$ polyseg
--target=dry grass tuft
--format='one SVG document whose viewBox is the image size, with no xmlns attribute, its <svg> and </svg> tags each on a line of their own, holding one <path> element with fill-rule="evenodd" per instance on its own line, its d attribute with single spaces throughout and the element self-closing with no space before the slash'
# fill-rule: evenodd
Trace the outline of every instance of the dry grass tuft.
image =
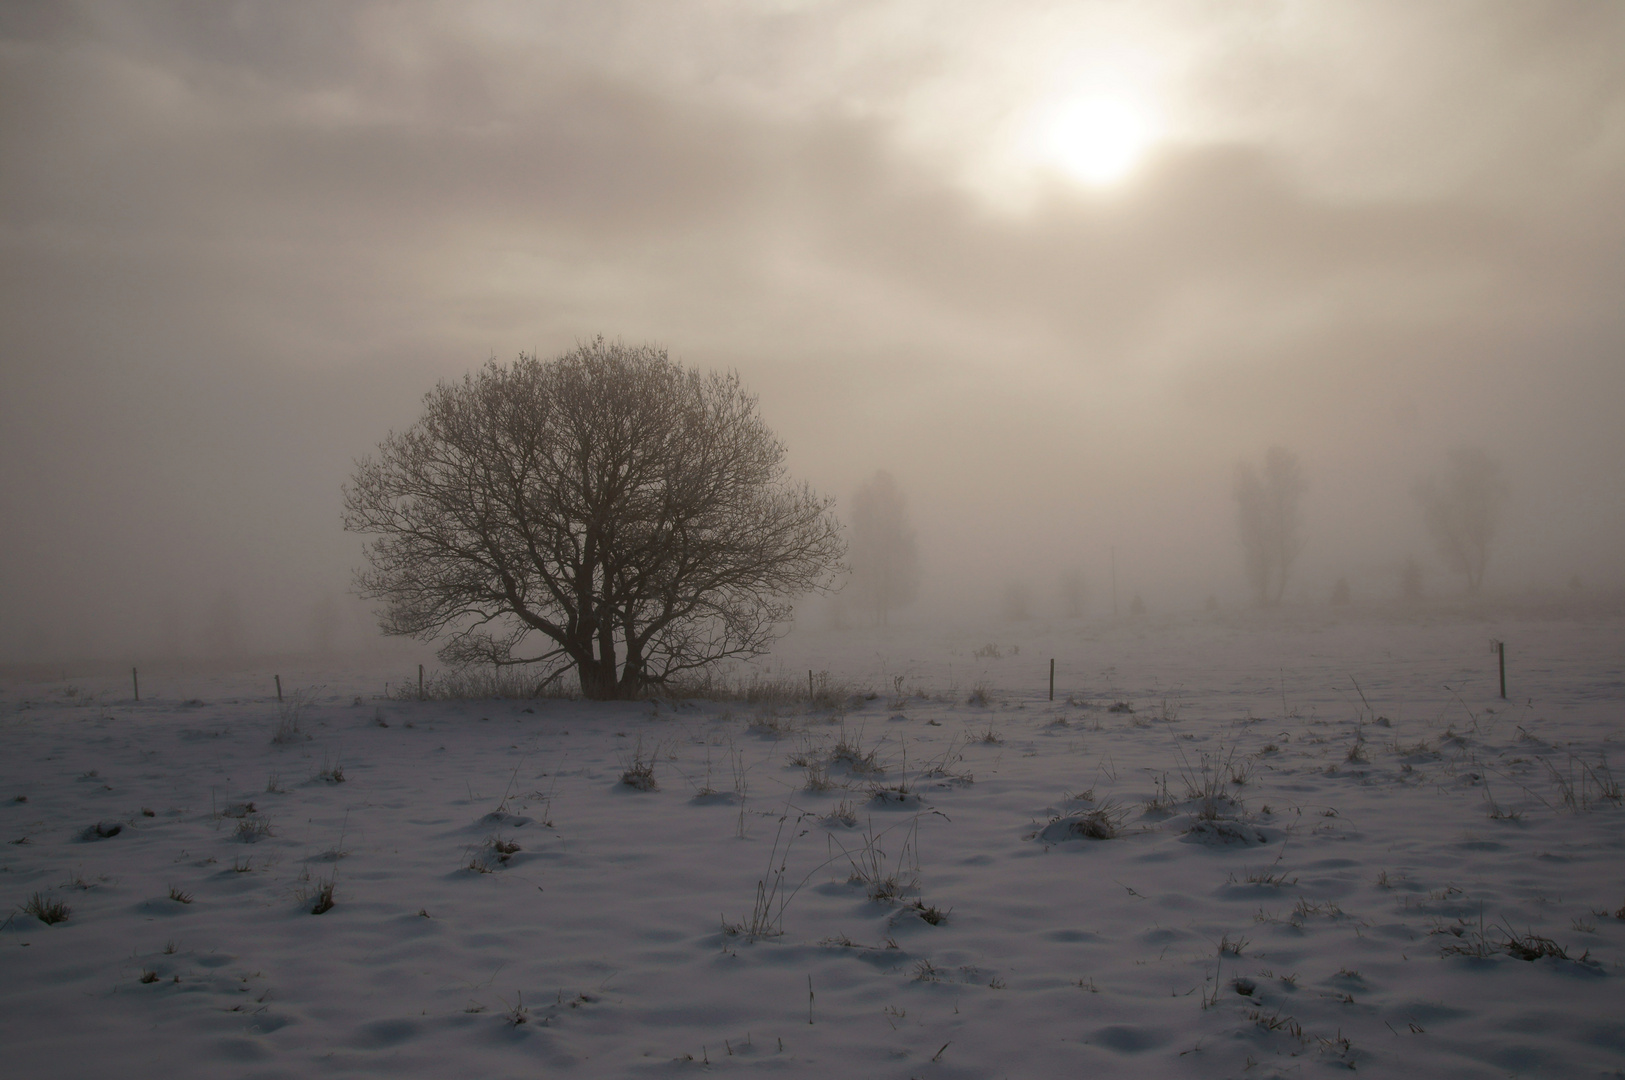
<svg viewBox="0 0 1625 1080">
<path fill-rule="evenodd" d="M 388 697 L 397 700 L 443 700 L 462 701 L 473 700 L 550 698 L 572 700 L 580 696 L 564 680 L 570 668 L 541 672 L 522 666 L 505 666 L 471 665 L 438 672 L 424 680 L 421 695 L 415 676 L 392 684 Z"/>
<path fill-rule="evenodd" d="M 272 827 L 268 820 L 261 818 L 245 818 L 238 823 L 234 833 L 234 839 L 244 843 L 255 843 L 267 837 L 274 835 Z"/>
<path fill-rule="evenodd" d="M 675 680 L 664 685 L 661 689 L 663 695 L 674 700 L 691 699 L 751 704 L 769 709 L 807 702 L 808 696 L 806 683 L 792 678 L 770 678 L 754 677 L 748 681 L 730 682 L 708 673 L 701 678 L 681 681 Z"/>
<path fill-rule="evenodd" d="M 793 720 L 780 717 L 771 711 L 761 711 L 756 714 L 747 726 L 747 730 L 756 734 L 779 738 L 795 734 L 798 728 Z"/>
<path fill-rule="evenodd" d="M 271 742 L 276 745 L 287 745 L 309 738 L 302 733 L 301 724 L 304 711 L 314 699 L 314 688 L 294 690 L 285 700 L 277 703 L 277 722 L 273 731 Z"/>
<path fill-rule="evenodd" d="M 53 925 L 67 920 L 71 913 L 70 907 L 59 901 L 45 899 L 40 893 L 35 892 L 23 906 L 22 910 L 26 914 L 34 916 L 47 925 Z"/>
<path fill-rule="evenodd" d="M 631 760 L 626 763 L 621 778 L 621 783 L 636 790 L 647 792 L 659 790 L 659 785 L 654 775 L 654 763 L 655 755 L 651 753 L 646 755 L 640 738 L 633 752 Z"/>
<path fill-rule="evenodd" d="M 828 775 L 827 768 L 822 762 L 812 762 L 806 766 L 806 775 L 805 790 L 812 792 L 821 792 L 834 789 L 837 785 Z"/>
<path fill-rule="evenodd" d="M 1565 960 L 1571 959 L 1565 949 L 1550 938 L 1528 932 L 1520 936 L 1512 932 L 1508 932 L 1502 946 L 1508 954 L 1518 959 L 1531 962 L 1547 957 Z"/>
<path fill-rule="evenodd" d="M 1127 812 L 1114 801 L 1108 800 L 1093 808 L 1076 814 L 1055 816 L 1038 834 L 1046 843 L 1072 839 L 1110 840 L 1121 836 L 1121 827 Z"/>
<path fill-rule="evenodd" d="M 921 959 L 916 964 L 914 970 L 914 981 L 921 982 L 942 982 L 948 974 L 945 970 L 935 966 L 927 959 Z"/>
<path fill-rule="evenodd" d="M 1571 812 L 1589 811 L 1595 805 L 1605 802 L 1618 806 L 1622 803 L 1621 785 L 1612 775 L 1605 752 L 1595 767 L 1573 754 L 1569 755 L 1566 772 L 1543 758 L 1538 758 L 1547 769 L 1553 782 L 1557 785 L 1563 806 Z"/>
<path fill-rule="evenodd" d="M 916 899 L 910 906 L 910 910 L 926 923 L 933 926 L 940 925 L 947 920 L 948 912 L 945 912 L 933 905 L 928 905 L 922 900 Z"/>
<path fill-rule="evenodd" d="M 842 800 L 838 805 L 820 818 L 825 824 L 844 826 L 850 828 L 856 826 L 858 819 L 854 806 L 850 800 Z"/>
<path fill-rule="evenodd" d="M 917 829 L 917 817 L 902 835 L 895 860 L 889 859 L 880 842 L 898 825 L 877 833 L 871 824 L 864 834 L 862 846 L 849 851 L 838 839 L 834 841 L 848 860 L 851 870 L 849 881 L 863 885 L 869 898 L 877 902 L 893 902 L 918 892 Z"/>
<path fill-rule="evenodd" d="M 876 774 L 886 772 L 885 767 L 877 761 L 877 748 L 865 750 L 863 746 L 863 732 L 861 727 L 855 735 L 849 735 L 843 724 L 839 739 L 829 755 L 830 762 L 844 764 L 851 773 L 858 774 Z"/>
<path fill-rule="evenodd" d="M 1144 800 L 1142 804 L 1144 810 L 1148 815 L 1161 816 L 1171 813 L 1177 804 L 1169 792 L 1166 773 L 1159 775 L 1156 787 L 1151 796 Z"/>
</svg>

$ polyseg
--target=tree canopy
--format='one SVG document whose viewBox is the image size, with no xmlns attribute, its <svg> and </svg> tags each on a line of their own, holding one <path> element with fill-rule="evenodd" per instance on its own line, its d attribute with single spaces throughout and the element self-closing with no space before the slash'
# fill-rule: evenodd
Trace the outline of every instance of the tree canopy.
<svg viewBox="0 0 1625 1080">
<path fill-rule="evenodd" d="M 344 528 L 373 536 L 355 584 L 362 597 L 381 600 L 384 632 L 446 641 L 440 655 L 450 663 L 539 664 L 543 682 L 575 669 L 585 697 L 628 697 L 725 659 L 758 655 L 770 645 L 794 595 L 827 588 L 845 549 L 830 501 L 785 475 L 783 446 L 765 425 L 737 375 L 689 371 L 655 346 L 631 347 L 599 338 L 549 362 L 525 354 L 508 366 L 493 361 L 459 381 L 443 382 L 425 397 L 421 419 L 404 432 L 391 432 L 374 454 L 359 461 L 344 491 Z"/>
</svg>

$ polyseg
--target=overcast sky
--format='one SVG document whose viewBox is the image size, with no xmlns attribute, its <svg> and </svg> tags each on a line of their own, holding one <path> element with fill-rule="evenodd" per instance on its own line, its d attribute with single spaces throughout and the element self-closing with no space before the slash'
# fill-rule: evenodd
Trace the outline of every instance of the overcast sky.
<svg viewBox="0 0 1625 1080">
<path fill-rule="evenodd" d="M 1164 609 L 1246 601 L 1231 489 L 1234 465 L 1280 443 L 1303 460 L 1307 546 L 1288 598 L 1322 604 L 1336 576 L 1349 576 L 1357 600 L 1392 597 L 1404 559 L 1424 560 L 1430 593 L 1460 588 L 1434 556 L 1410 490 L 1457 446 L 1479 445 L 1504 462 L 1513 492 L 1485 581 L 1490 591 L 1622 585 L 1625 521 L 1625 4 L 1596 2 L 1032 3 L 855 2 L 556 3 L 10 3 L 0 18 L 0 660 L 207 650 L 234 603 L 250 649 L 306 647 L 329 630 L 355 632 L 346 590 L 362 541 L 339 530 L 339 491 L 356 458 L 414 419 L 422 393 L 494 356 L 554 355 L 595 334 L 661 343 L 688 365 L 739 369 L 801 476 L 844 501 L 875 468 L 889 469 L 911 500 L 933 603 L 978 602 L 1015 579 L 1042 597 L 1073 567 L 1102 595 L 1113 547 L 1126 588 Z"/>
</svg>

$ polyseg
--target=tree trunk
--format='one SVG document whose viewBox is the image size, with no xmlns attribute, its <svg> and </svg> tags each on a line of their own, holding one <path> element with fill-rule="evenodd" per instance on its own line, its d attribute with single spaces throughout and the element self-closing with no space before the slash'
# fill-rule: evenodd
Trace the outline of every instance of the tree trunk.
<svg viewBox="0 0 1625 1080">
<path fill-rule="evenodd" d="M 630 639 L 626 645 L 626 651 L 619 686 L 621 697 L 629 699 L 636 697 L 644 687 L 644 660 L 639 646 Z"/>
<path fill-rule="evenodd" d="M 612 700 L 620 696 L 612 663 L 607 667 L 598 659 L 590 657 L 576 660 L 582 696 L 590 700 Z"/>
</svg>

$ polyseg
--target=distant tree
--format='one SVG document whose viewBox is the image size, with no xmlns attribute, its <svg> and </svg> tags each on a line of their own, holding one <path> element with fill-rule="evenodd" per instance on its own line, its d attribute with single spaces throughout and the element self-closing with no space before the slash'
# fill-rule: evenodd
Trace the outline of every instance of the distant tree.
<svg viewBox="0 0 1625 1080">
<path fill-rule="evenodd" d="M 180 612 L 176 609 L 172 600 L 166 600 L 160 610 L 158 622 L 157 640 L 161 655 L 166 658 L 175 658 L 183 654 L 183 622 Z"/>
<path fill-rule="evenodd" d="M 1082 573 L 1074 569 L 1063 573 L 1059 582 L 1059 594 L 1063 617 L 1070 619 L 1080 618 L 1084 613 L 1087 603 L 1087 589 Z"/>
<path fill-rule="evenodd" d="M 849 555 L 851 570 L 850 584 L 854 602 L 885 625 L 892 610 L 906 606 L 917 597 L 919 582 L 918 555 L 915 532 L 910 523 L 904 496 L 892 476 L 881 469 L 862 485 L 853 498 Z"/>
<path fill-rule="evenodd" d="M 1420 562 L 1414 558 L 1409 558 L 1401 568 L 1400 586 L 1402 599 L 1410 603 L 1419 602 L 1423 597 L 1423 568 Z"/>
<path fill-rule="evenodd" d="M 245 631 L 240 602 L 234 590 L 224 588 L 219 590 L 209 610 L 205 631 L 205 652 L 215 656 L 241 656 L 245 651 Z"/>
<path fill-rule="evenodd" d="M 1333 606 L 1348 606 L 1351 602 L 1351 592 L 1348 580 L 1345 576 L 1340 576 L 1335 583 L 1328 602 Z"/>
<path fill-rule="evenodd" d="M 1490 545 L 1498 529 L 1502 507 L 1510 492 L 1501 464 L 1478 447 L 1466 447 L 1449 454 L 1449 469 L 1442 479 L 1429 478 L 1416 486 L 1415 494 L 1422 506 L 1425 525 L 1441 556 L 1449 568 L 1464 575 L 1468 593 L 1477 594 L 1481 589 Z"/>
<path fill-rule="evenodd" d="M 1266 451 L 1262 472 L 1249 462 L 1237 463 L 1234 491 L 1238 506 L 1238 521 L 1247 577 L 1260 606 L 1277 606 L 1283 596 L 1290 571 L 1302 548 L 1299 500 L 1307 487 L 1296 454 L 1276 445 Z"/>
<path fill-rule="evenodd" d="M 323 592 L 313 605 L 310 614 L 310 629 L 313 642 L 317 651 L 325 654 L 332 650 L 335 637 L 340 625 L 340 618 L 334 595 L 330 592 Z"/>
<path fill-rule="evenodd" d="M 1026 584 L 1015 580 L 1009 580 L 1005 583 L 1002 601 L 1002 609 L 1005 619 L 1009 621 L 1024 621 L 1032 618 L 1032 593 Z"/>
<path fill-rule="evenodd" d="M 391 434 L 357 466 L 344 492 L 344 528 L 377 537 L 365 549 L 371 567 L 356 578 L 361 596 L 382 601 L 385 633 L 448 639 L 440 654 L 451 663 L 544 664 L 546 682 L 574 668 L 586 698 L 623 698 L 726 658 L 759 655 L 789 614 L 788 596 L 821 589 L 838 566 L 844 545 L 828 501 L 785 476 L 782 446 L 757 415 L 756 403 L 734 374 L 699 374 L 669 360 L 663 349 L 607 343 L 601 338 L 548 362 L 526 356 L 435 387 L 425 398 L 422 417 L 405 432 Z"/>
</svg>

